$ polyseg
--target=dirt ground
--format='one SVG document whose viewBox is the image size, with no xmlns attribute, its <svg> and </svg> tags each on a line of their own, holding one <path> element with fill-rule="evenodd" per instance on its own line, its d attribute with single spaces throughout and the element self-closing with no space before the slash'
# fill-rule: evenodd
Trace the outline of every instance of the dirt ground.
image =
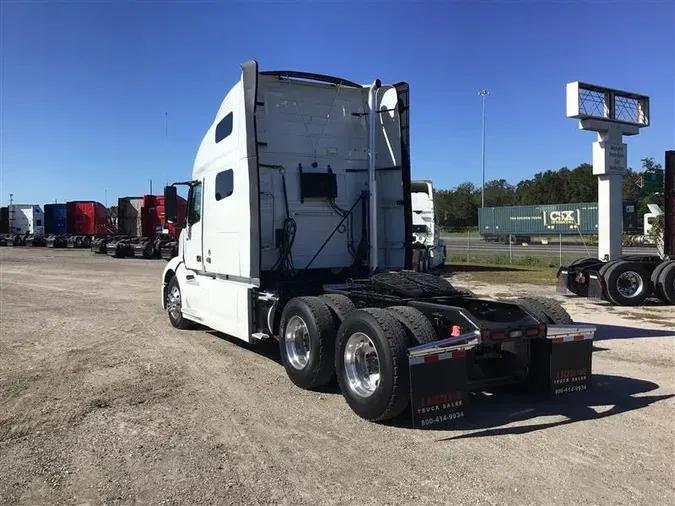
<svg viewBox="0 0 675 506">
<path fill-rule="evenodd" d="M 247 346 L 210 331 L 174 331 L 160 307 L 160 274 L 165 261 L 117 260 L 80 251 L 4 248 L 0 252 L 0 503 L 30 505 L 55 504 L 289 504 L 519 504 L 675 504 L 675 358 L 675 318 L 671 307 L 609 308 L 569 299 L 564 303 L 577 322 L 598 323 L 593 389 L 567 397 L 536 399 L 507 392 L 480 398 L 472 405 L 472 417 L 453 431 L 413 430 L 405 420 L 385 425 L 365 422 L 352 413 L 335 387 L 321 393 L 304 391 L 290 384 L 273 345 Z M 472 287 L 483 295 L 514 294 L 529 287 L 483 285 Z M 532 287 L 532 291 L 553 294 L 553 289 Z"/>
</svg>

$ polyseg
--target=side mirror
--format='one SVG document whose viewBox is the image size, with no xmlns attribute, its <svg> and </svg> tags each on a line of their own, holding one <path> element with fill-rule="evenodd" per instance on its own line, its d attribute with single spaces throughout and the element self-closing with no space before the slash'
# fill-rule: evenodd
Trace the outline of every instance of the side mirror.
<svg viewBox="0 0 675 506">
<path fill-rule="evenodd" d="M 178 214 L 178 209 L 177 188 L 174 186 L 166 186 L 164 189 L 164 196 L 165 216 L 166 222 L 174 224 L 177 222 Z"/>
</svg>

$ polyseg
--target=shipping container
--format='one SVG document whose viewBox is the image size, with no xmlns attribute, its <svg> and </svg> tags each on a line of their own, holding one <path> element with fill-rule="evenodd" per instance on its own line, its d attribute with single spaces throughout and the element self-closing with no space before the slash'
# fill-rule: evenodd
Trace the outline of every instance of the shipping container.
<svg viewBox="0 0 675 506">
<path fill-rule="evenodd" d="M 598 234 L 598 202 L 589 203 L 579 203 L 546 205 L 498 207 L 478 208 L 479 233 L 485 237 L 506 237 L 513 235 L 526 238 L 534 236 L 581 235 Z M 631 202 L 624 203 L 623 228 L 627 231 L 638 231 L 637 206 Z"/>
<path fill-rule="evenodd" d="M 67 203 L 67 233 L 79 235 L 104 235 L 109 232 L 108 217 L 107 210 L 103 204 L 95 201 L 71 201 Z"/>
<path fill-rule="evenodd" d="M 39 237 L 44 236 L 44 215 L 41 206 L 32 204 L 13 204 L 8 207 L 8 218 L 10 233 L 19 234 L 31 234 Z"/>
<path fill-rule="evenodd" d="M 0 234 L 5 234 L 9 233 L 9 211 L 8 207 L 0 207 Z"/>
<path fill-rule="evenodd" d="M 126 235 L 130 237 L 139 237 L 143 235 L 142 209 L 144 201 L 144 197 L 123 197 L 118 199 L 118 217 L 117 230 L 119 234 Z"/>
<path fill-rule="evenodd" d="M 52 203 L 44 205 L 45 233 L 48 235 L 65 235 L 67 232 L 67 204 L 63 203 Z"/>
</svg>

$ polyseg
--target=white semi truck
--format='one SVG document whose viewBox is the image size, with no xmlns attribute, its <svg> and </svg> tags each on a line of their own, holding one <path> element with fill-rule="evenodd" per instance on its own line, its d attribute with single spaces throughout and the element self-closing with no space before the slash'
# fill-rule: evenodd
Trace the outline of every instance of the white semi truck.
<svg viewBox="0 0 675 506">
<path fill-rule="evenodd" d="M 175 224 L 177 185 L 189 186 L 187 219 L 180 235 L 178 256 L 168 262 L 162 276 L 161 301 L 172 325 L 180 330 L 198 323 L 248 342 L 276 339 L 287 375 L 294 384 L 307 389 L 321 389 L 335 377 L 350 408 L 364 419 L 379 421 L 396 417 L 412 403 L 413 426 L 436 427 L 445 425 L 465 415 L 469 392 L 497 384 L 522 383 L 560 393 L 585 389 L 590 381 L 592 327 L 573 325 L 562 307 L 549 300 L 492 301 L 465 294 L 437 276 L 412 271 L 408 85 L 404 83 L 362 85 L 340 78 L 294 71 L 259 71 L 257 61 L 243 63 L 241 77 L 224 99 L 196 154 L 191 180 L 165 187 L 166 218 Z"/>
<path fill-rule="evenodd" d="M 446 260 L 447 254 L 445 241 L 440 236 L 440 230 L 435 212 L 433 188 L 433 183 L 429 180 L 412 180 L 411 185 L 411 194 L 413 241 L 413 270 L 427 272 L 444 265 Z"/>
</svg>

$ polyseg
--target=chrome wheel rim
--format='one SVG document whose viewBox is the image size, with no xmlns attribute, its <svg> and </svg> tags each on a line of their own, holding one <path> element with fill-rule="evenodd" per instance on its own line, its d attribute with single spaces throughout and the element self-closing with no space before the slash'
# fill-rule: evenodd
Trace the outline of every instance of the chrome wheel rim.
<svg viewBox="0 0 675 506">
<path fill-rule="evenodd" d="M 380 375 L 379 356 L 372 340 L 365 334 L 361 332 L 356 332 L 349 337 L 347 341 L 344 353 L 344 368 L 348 386 L 352 392 L 361 397 L 367 398 L 373 395 L 379 386 L 380 380 Z"/>
<path fill-rule="evenodd" d="M 176 321 L 181 315 L 181 296 L 180 291 L 178 286 L 173 286 L 169 291 L 167 295 L 167 310 L 172 318 Z"/>
<path fill-rule="evenodd" d="M 620 274 L 617 280 L 617 290 L 621 296 L 628 298 L 634 297 L 642 292 L 644 285 L 642 278 L 634 271 L 627 271 L 621 274 Z"/>
<path fill-rule="evenodd" d="M 294 315 L 289 320 L 284 333 L 284 338 L 286 354 L 289 362 L 292 367 L 298 370 L 304 369 L 307 365 L 309 361 L 311 350 L 311 346 L 309 336 L 309 331 L 306 323 L 300 316 Z"/>
</svg>

